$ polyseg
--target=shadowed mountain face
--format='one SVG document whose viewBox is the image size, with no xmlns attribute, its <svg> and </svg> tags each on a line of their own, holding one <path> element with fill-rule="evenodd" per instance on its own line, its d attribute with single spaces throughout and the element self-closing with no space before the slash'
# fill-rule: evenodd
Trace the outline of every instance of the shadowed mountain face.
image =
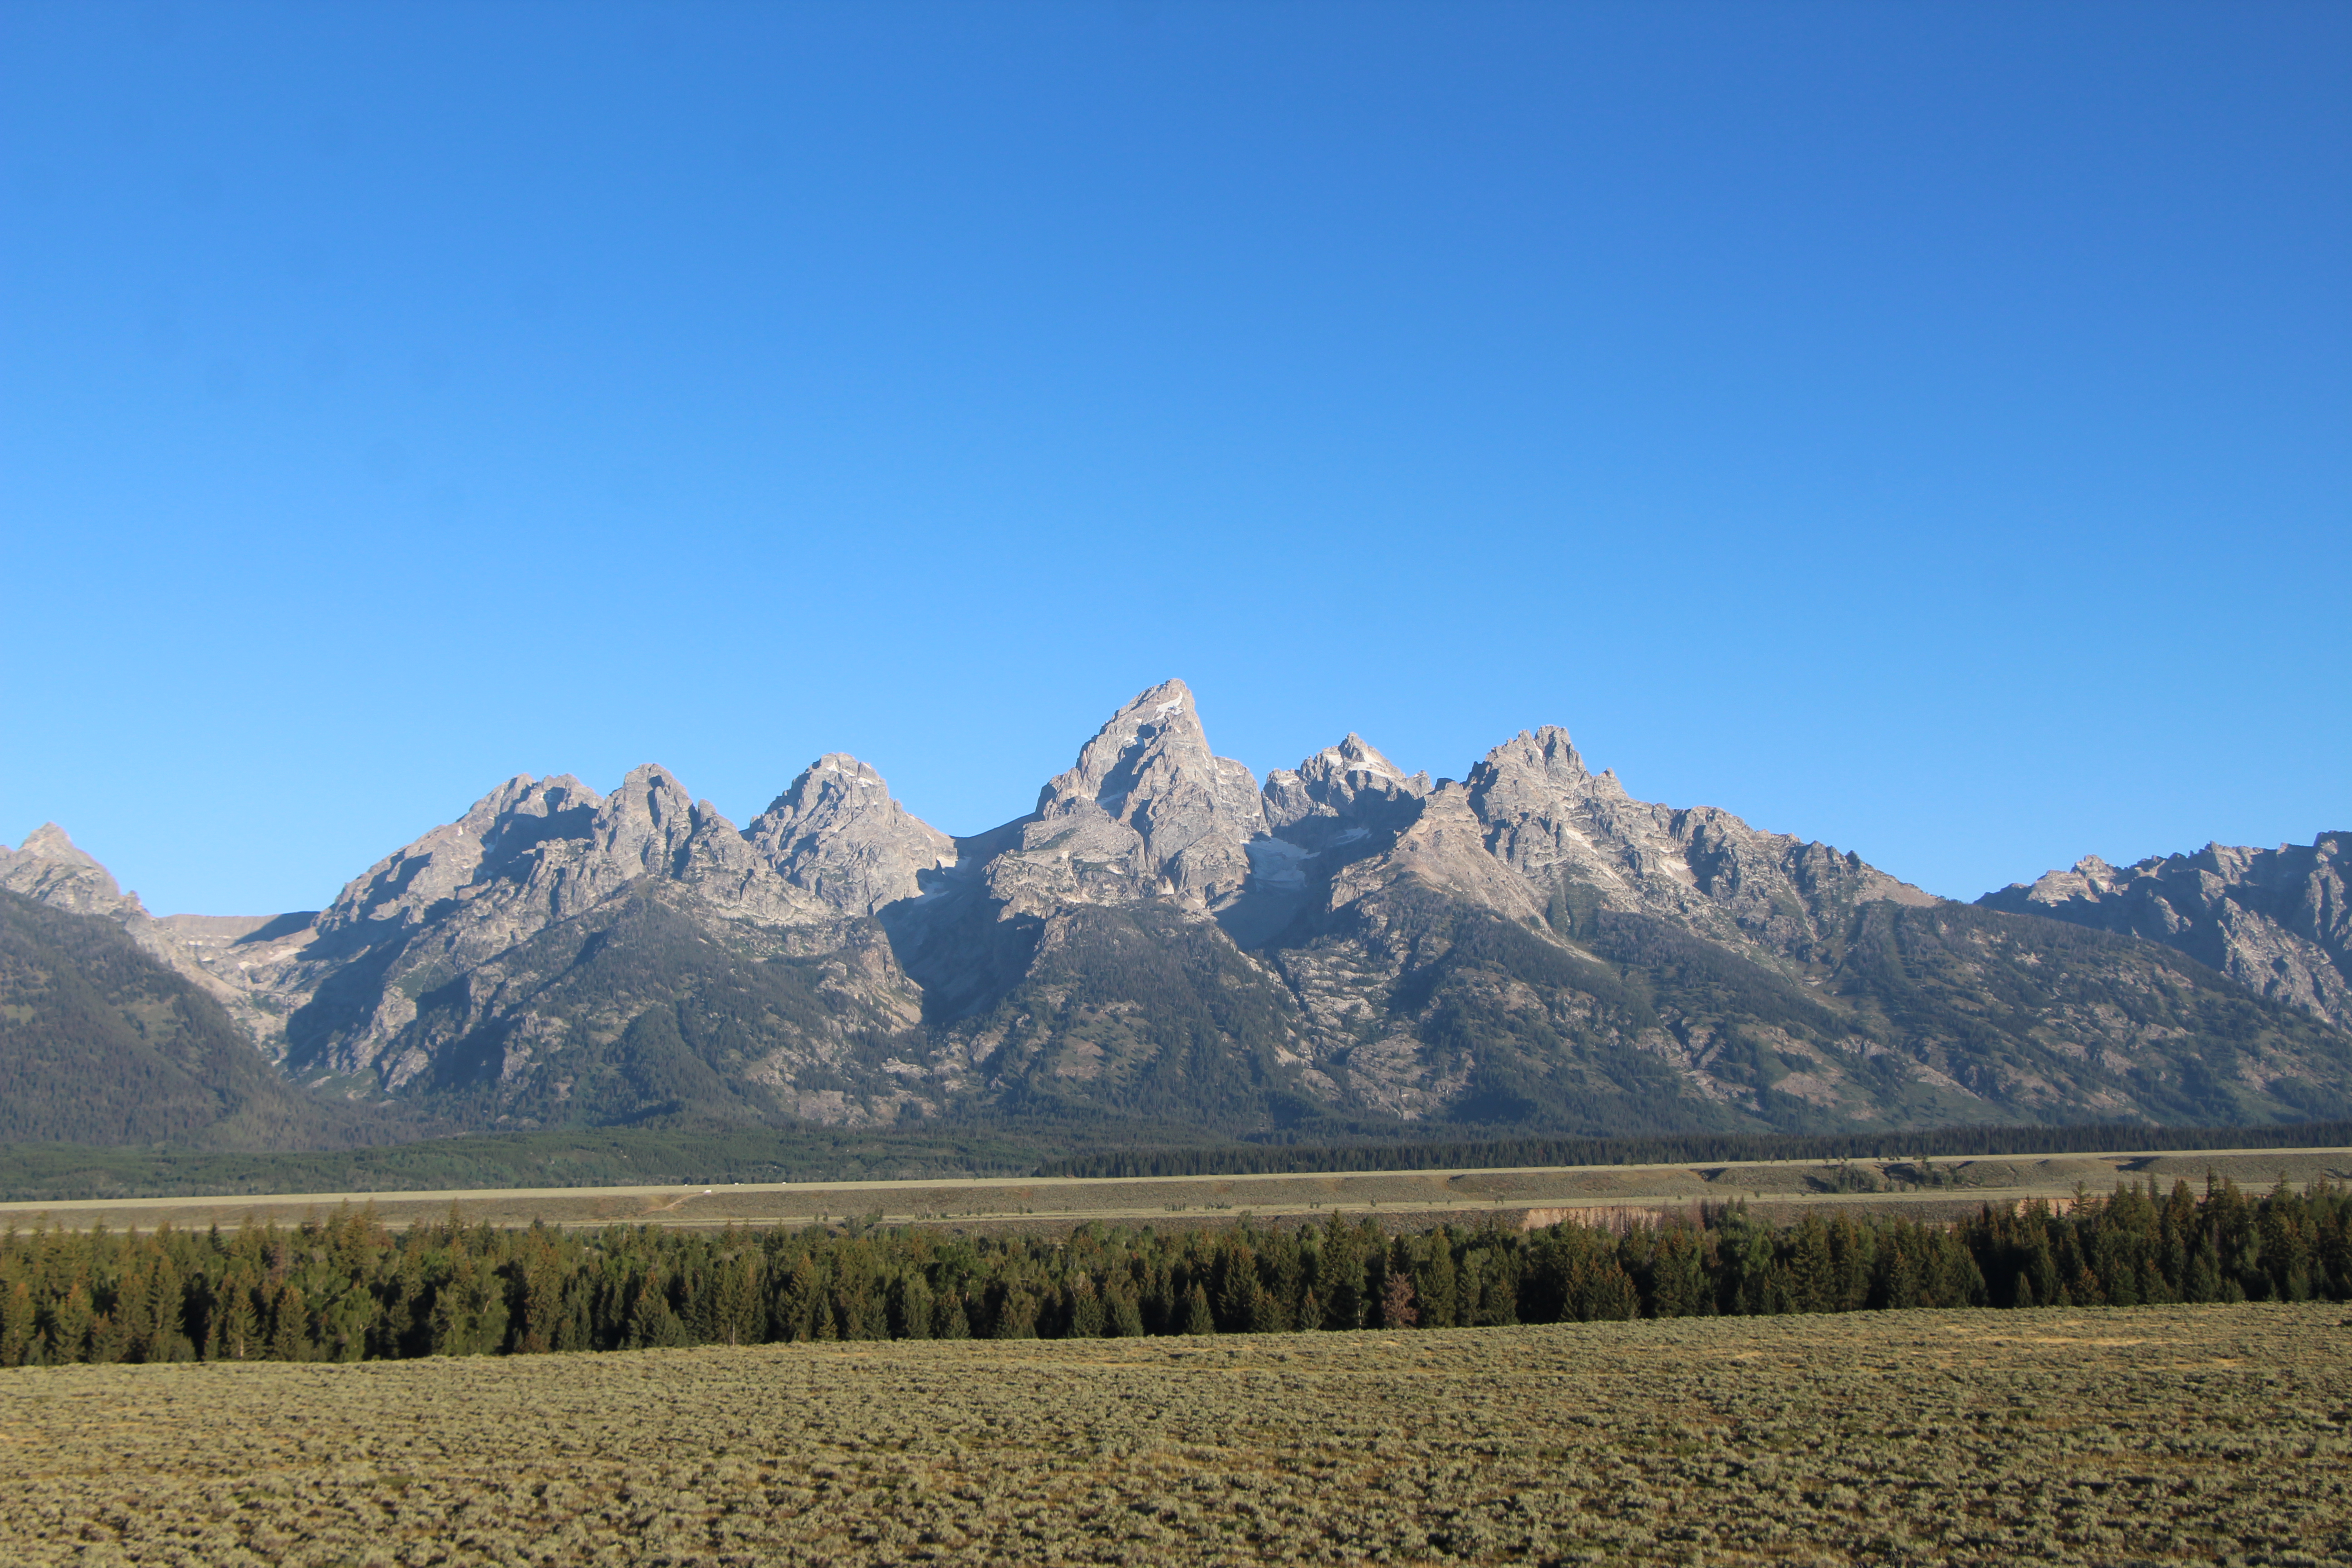
<svg viewBox="0 0 2352 1568">
<path fill-rule="evenodd" d="M 229 1150 L 345 1145 L 387 1139 L 406 1128 L 352 1107 L 320 1103 L 287 1083 L 254 1048 L 248 1036 L 203 988 L 149 953 L 105 911 L 84 913 L 0 890 L 0 1142 L 158 1143 Z"/>
<path fill-rule="evenodd" d="M 0 857 L 0 888 L 108 920 L 230 1006 L 256 1046 L 301 1084 L 362 1101 L 423 1106 L 471 1126 L 604 1125 L 660 1114 L 873 1125 L 962 1113 L 1039 1112 L 1255 1129 L 1478 1125 L 1602 1134 L 1673 1128 L 1826 1129 L 2013 1121 L 2238 1121 L 2343 1114 L 2352 1108 L 2352 1043 L 2333 1014 L 2232 958 L 2132 924 L 1949 904 L 1828 847 L 1756 830 L 1725 811 L 1639 802 L 1550 727 L 1514 736 L 1456 781 L 1407 773 L 1354 733 L 1264 782 L 1212 750 L 1188 689 L 1172 680 L 1121 707 L 1019 820 L 954 840 L 911 816 L 871 767 L 839 752 L 820 758 L 741 832 L 659 767 L 639 768 L 606 796 L 569 777 L 514 780 L 352 881 L 326 911 L 269 920 L 152 919 L 53 828 Z M 2342 884 L 2318 878 L 2308 941 L 2341 952 Z"/>
</svg>

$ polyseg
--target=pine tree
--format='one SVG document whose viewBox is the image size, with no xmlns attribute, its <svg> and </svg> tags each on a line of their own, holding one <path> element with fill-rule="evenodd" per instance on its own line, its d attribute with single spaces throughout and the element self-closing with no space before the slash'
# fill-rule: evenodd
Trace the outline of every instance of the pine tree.
<svg viewBox="0 0 2352 1568">
<path fill-rule="evenodd" d="M 757 1342 L 761 1336 L 761 1294 L 759 1275 L 759 1254 L 747 1250 L 720 1265 L 711 1296 L 712 1326 L 710 1339 L 733 1346 Z"/>
<path fill-rule="evenodd" d="M 91 1327 L 87 1360 L 93 1364 L 114 1364 L 126 1359 L 131 1338 L 131 1328 L 117 1312 L 100 1312 L 95 1319 Z"/>
<path fill-rule="evenodd" d="M 805 1341 L 815 1337 L 823 1296 L 822 1277 L 817 1262 L 803 1253 L 789 1268 L 774 1313 L 776 1337 L 788 1341 Z"/>
<path fill-rule="evenodd" d="M 893 1319 L 895 1331 L 899 1337 L 926 1341 L 932 1337 L 935 1320 L 935 1301 L 928 1281 L 920 1271 L 909 1270 L 899 1278 L 893 1288 Z"/>
<path fill-rule="evenodd" d="M 1458 1296 L 1459 1274 L 1455 1259 L 1454 1239 L 1449 1230 L 1442 1226 L 1426 1237 L 1427 1254 L 1425 1262 L 1413 1271 L 1417 1303 L 1423 1321 L 1430 1328 L 1452 1327 L 1460 1321 Z"/>
<path fill-rule="evenodd" d="M 252 1289 L 241 1277 L 232 1276 L 224 1289 L 224 1303 L 219 1315 L 218 1353 L 227 1359 L 242 1360 L 259 1355 L 263 1349 Z"/>
<path fill-rule="evenodd" d="M 35 1351 L 37 1321 L 30 1287 L 23 1279 L 0 1281 L 0 1369 L 22 1366 Z"/>
<path fill-rule="evenodd" d="M 1069 1336 L 1075 1338 L 1101 1338 L 1106 1331 L 1107 1315 L 1103 1300 L 1087 1275 L 1082 1271 L 1076 1275 L 1070 1285 Z"/>
<path fill-rule="evenodd" d="M 88 1288 L 79 1280 L 71 1285 L 63 1300 L 52 1308 L 47 1333 L 47 1359 L 52 1365 L 77 1363 L 86 1359 L 95 1318 Z"/>
<path fill-rule="evenodd" d="M 310 1347 L 306 1320 L 307 1306 L 302 1290 L 290 1284 L 279 1286 L 273 1299 L 270 1310 L 270 1330 L 268 1351 L 268 1359 L 290 1362 L 305 1360 Z"/>
</svg>

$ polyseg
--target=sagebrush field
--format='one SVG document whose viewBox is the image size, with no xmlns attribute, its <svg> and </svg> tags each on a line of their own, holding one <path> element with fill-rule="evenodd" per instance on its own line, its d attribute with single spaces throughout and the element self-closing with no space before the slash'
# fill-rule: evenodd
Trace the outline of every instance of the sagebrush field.
<svg viewBox="0 0 2352 1568">
<path fill-rule="evenodd" d="M 2352 1562 L 2352 1339 L 2341 1304 L 2265 1304 L 1666 1320 L 1432 1331 L 1122 1340 L 835 1343 L 352 1363 L 78 1365 L 0 1373 L 0 1536 L 17 1563 L 236 1564 L 1460 1562 L 1927 1563 Z"/>
</svg>

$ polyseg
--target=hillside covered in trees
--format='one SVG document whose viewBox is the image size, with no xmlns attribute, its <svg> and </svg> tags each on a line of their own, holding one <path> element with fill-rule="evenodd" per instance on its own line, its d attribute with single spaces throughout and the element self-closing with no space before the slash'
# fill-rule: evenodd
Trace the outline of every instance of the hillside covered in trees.
<svg viewBox="0 0 2352 1568">
<path fill-rule="evenodd" d="M 137 945 L 118 924 L 0 890 L 0 1143 L 154 1144 L 220 1151 L 346 1147 L 417 1133 L 432 1124 L 402 1110 L 387 1115 L 320 1099 L 289 1083 L 259 1054 L 216 1000 Z"/>
</svg>

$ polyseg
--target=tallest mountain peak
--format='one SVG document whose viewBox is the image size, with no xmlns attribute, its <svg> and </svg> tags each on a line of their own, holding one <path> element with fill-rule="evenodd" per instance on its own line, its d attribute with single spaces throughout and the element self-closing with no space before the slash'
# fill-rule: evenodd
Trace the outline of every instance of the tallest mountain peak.
<svg viewBox="0 0 2352 1568">
<path fill-rule="evenodd" d="M 1041 898 L 1120 898 L 1158 893 L 1212 907 L 1238 894 L 1249 870 L 1244 844 L 1265 826 L 1255 779 L 1244 763 L 1213 754 L 1188 686 L 1171 678 L 1126 702 L 1081 750 L 1073 767 L 1045 784 L 1022 853 L 1023 869 L 1000 879 L 1000 896 L 1024 909 Z"/>
<path fill-rule="evenodd" d="M 1038 811 L 1041 816 L 1062 816 L 1080 803 L 1093 804 L 1116 817 L 1125 817 L 1124 803 L 1150 779 L 1184 773 L 1213 776 L 1219 763 L 1211 753 L 1190 688 L 1173 678 L 1144 690 L 1120 708 L 1082 749 L 1074 767 L 1048 783 L 1041 792 Z"/>
<path fill-rule="evenodd" d="M 1103 732 L 1108 733 L 1126 724 L 1199 728 L 1197 707 L 1191 689 L 1180 679 L 1171 679 L 1139 693 L 1105 725 Z"/>
</svg>

